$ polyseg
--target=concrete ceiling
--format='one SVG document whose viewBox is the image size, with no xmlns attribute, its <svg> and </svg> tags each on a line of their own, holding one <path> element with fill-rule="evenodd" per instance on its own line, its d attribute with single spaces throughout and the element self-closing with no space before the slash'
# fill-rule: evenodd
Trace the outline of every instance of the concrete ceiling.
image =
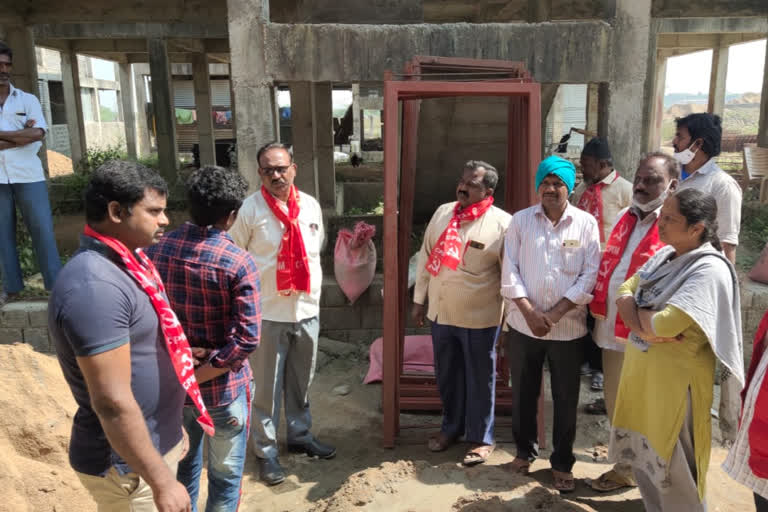
<svg viewBox="0 0 768 512">
<path fill-rule="evenodd" d="M 476 23 L 522 21 L 527 19 L 529 6 L 537 0 L 270 0 L 271 20 L 282 23 L 353 23 L 378 24 L 471 22 Z M 94 22 L 109 23 L 142 22 L 227 23 L 226 0 L 79 0 L 12 0 L 5 3 L 0 14 L 0 23 L 20 22 L 25 24 Z M 652 13 L 653 17 L 709 17 L 768 16 L 768 0 L 711 0 L 694 4 L 687 0 L 652 0 Z M 617 0 L 538 0 L 547 2 L 551 19 L 557 20 L 602 19 L 611 17 Z"/>
</svg>

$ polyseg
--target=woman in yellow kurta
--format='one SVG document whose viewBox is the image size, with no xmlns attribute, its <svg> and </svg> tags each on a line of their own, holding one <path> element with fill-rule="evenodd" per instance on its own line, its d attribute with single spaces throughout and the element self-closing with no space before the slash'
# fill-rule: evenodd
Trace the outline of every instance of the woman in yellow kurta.
<svg viewBox="0 0 768 512">
<path fill-rule="evenodd" d="M 647 512 L 679 512 L 706 510 L 704 500 L 711 441 L 710 409 L 712 402 L 716 358 L 743 383 L 743 368 L 738 283 L 732 266 L 722 255 L 716 233 L 716 203 L 712 197 L 694 189 L 686 189 L 666 199 L 660 215 L 659 232 L 661 240 L 667 244 L 619 289 L 617 303 L 619 315 L 632 332 L 625 356 L 612 425 L 610 455 L 613 460 L 632 464 Z"/>
</svg>

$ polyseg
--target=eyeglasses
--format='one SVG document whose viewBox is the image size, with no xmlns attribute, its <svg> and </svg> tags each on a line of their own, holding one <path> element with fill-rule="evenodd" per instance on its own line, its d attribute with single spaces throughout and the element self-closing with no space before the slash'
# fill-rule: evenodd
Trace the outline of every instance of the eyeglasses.
<svg viewBox="0 0 768 512">
<path fill-rule="evenodd" d="M 277 167 L 259 168 L 259 174 L 266 176 L 270 176 L 276 173 L 282 175 L 286 173 L 290 168 L 294 164 L 290 164 L 292 165 Z"/>
</svg>

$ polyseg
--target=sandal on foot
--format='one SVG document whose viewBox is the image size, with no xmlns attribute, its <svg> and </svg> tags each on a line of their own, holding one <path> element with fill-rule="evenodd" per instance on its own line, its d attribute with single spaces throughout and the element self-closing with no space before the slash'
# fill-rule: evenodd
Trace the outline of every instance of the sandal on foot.
<svg viewBox="0 0 768 512">
<path fill-rule="evenodd" d="M 552 469 L 552 473 L 554 481 L 554 488 L 562 493 L 573 492 L 575 489 L 575 481 L 571 472 L 563 472 Z"/>
<path fill-rule="evenodd" d="M 495 448 L 495 445 L 477 445 L 468 451 L 467 451 L 463 459 L 462 464 L 466 466 L 472 466 L 486 462 L 493 452 Z"/>
<path fill-rule="evenodd" d="M 595 401 L 585 406 L 585 412 L 589 414 L 596 415 L 606 415 L 607 413 L 606 407 L 604 399 L 596 399 Z"/>
<path fill-rule="evenodd" d="M 636 485 L 634 482 L 616 472 L 616 471 L 612 469 L 603 474 L 597 479 L 592 481 L 591 484 L 592 489 L 599 492 L 609 492 L 628 487 L 635 487 Z"/>
<path fill-rule="evenodd" d="M 517 457 L 510 463 L 504 465 L 506 469 L 515 474 L 518 474 L 526 476 L 529 474 L 531 464 L 528 460 Z"/>
<path fill-rule="evenodd" d="M 428 447 L 430 451 L 435 452 L 440 452 L 444 451 L 449 447 L 455 442 L 455 438 L 448 437 L 442 433 L 440 433 L 429 437 L 428 442 Z"/>
</svg>

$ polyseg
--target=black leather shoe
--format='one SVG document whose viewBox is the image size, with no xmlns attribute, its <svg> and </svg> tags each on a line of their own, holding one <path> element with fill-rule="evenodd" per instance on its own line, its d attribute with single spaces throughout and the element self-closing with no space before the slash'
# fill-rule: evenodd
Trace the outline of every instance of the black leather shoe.
<svg viewBox="0 0 768 512">
<path fill-rule="evenodd" d="M 316 439 L 313 438 L 310 442 L 303 444 L 288 444 L 288 451 L 294 453 L 304 453 L 311 457 L 317 457 L 321 459 L 330 459 L 336 456 L 336 448 L 332 446 L 322 443 Z"/>
<path fill-rule="evenodd" d="M 272 486 L 281 483 L 285 480 L 285 472 L 283 468 L 276 457 L 272 458 L 257 458 L 259 466 L 259 475 L 261 480 L 268 485 Z"/>
</svg>

